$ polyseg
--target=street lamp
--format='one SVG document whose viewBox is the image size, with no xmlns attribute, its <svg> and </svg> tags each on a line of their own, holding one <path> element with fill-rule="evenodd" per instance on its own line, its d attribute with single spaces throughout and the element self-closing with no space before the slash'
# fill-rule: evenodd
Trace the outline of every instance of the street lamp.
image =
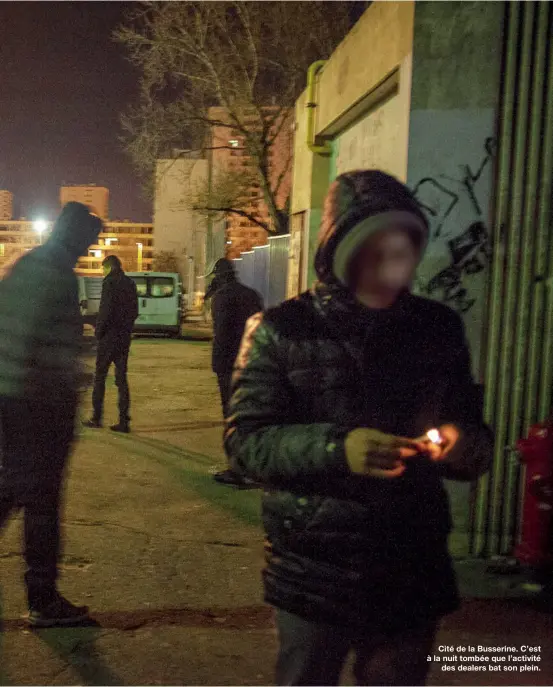
<svg viewBox="0 0 553 687">
<path fill-rule="evenodd" d="M 39 235 L 40 243 L 41 245 L 43 241 L 43 235 L 45 231 L 46 231 L 48 227 L 48 223 L 43 219 L 39 219 L 35 221 L 34 220 L 33 225 L 34 231 Z"/>
<path fill-rule="evenodd" d="M 137 242 L 137 261 L 138 265 L 137 268 L 138 272 L 142 272 L 143 270 L 143 243 L 139 242 Z"/>
</svg>

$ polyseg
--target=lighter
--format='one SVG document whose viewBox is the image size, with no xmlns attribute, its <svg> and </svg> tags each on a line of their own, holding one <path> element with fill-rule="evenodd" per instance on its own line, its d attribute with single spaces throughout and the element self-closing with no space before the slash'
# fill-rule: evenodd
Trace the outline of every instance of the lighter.
<svg viewBox="0 0 553 687">
<path fill-rule="evenodd" d="M 441 435 L 438 429 L 432 429 L 428 431 L 426 435 L 431 443 L 436 444 L 434 445 L 440 446 L 443 444 L 443 440 Z"/>
</svg>

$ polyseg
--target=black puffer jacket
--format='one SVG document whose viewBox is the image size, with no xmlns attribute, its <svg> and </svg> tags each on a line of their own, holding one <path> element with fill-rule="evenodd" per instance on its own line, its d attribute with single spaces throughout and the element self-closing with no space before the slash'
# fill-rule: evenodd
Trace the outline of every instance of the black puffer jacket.
<svg viewBox="0 0 553 687">
<path fill-rule="evenodd" d="M 393 631 L 425 619 L 438 617 L 454 609 L 459 602 L 447 544 L 451 523 L 447 496 L 441 478 L 471 479 L 488 469 L 493 437 L 483 423 L 481 395 L 471 378 L 469 354 L 460 317 L 443 305 L 405 293 L 391 310 L 370 312 L 330 278 L 329 283 L 250 320 L 236 364 L 234 387 L 226 434 L 226 447 L 235 468 L 267 486 L 263 499 L 263 515 L 267 538 L 267 565 L 264 575 L 266 600 L 273 605 L 309 619 L 356 627 Z M 465 430 L 464 452 L 458 463 L 445 468 L 422 457 L 411 462 L 401 478 L 383 480 L 352 475 L 345 460 L 344 437 L 355 427 L 369 427 L 403 436 L 419 437 L 432 427 L 452 422 Z"/>
</svg>

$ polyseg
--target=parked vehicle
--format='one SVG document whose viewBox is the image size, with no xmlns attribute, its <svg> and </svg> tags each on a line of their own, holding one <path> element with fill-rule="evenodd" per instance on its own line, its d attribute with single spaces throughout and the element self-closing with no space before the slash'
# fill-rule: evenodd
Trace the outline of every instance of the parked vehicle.
<svg viewBox="0 0 553 687">
<path fill-rule="evenodd" d="M 135 283 L 137 287 L 139 310 L 139 316 L 135 324 L 134 331 L 138 333 L 165 333 L 176 337 L 180 335 L 183 316 L 183 300 L 182 283 L 180 277 L 177 273 L 149 272 L 126 273 Z"/>
<path fill-rule="evenodd" d="M 78 279 L 80 308 L 84 323 L 94 326 L 99 310 L 102 288 L 103 277 L 79 276 Z"/>
</svg>

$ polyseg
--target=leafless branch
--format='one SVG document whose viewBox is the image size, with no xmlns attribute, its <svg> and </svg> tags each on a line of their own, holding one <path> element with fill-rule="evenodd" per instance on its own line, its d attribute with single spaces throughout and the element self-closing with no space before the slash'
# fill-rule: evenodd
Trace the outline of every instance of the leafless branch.
<svg viewBox="0 0 553 687">
<path fill-rule="evenodd" d="M 278 196 L 278 194 L 286 176 L 290 173 L 293 157 L 293 151 L 290 146 L 286 160 L 273 188 L 275 196 Z"/>
<path fill-rule="evenodd" d="M 122 117 L 124 144 L 137 169 L 151 178 L 157 159 L 171 157 L 174 149 L 192 153 L 227 149 L 231 146 L 210 141 L 214 126 L 235 131 L 252 164 L 247 174 L 242 170 L 222 175 L 211 190 L 199 188 L 196 198 L 189 198 L 191 207 L 216 208 L 217 212 L 234 213 L 245 217 L 268 231 L 284 229 L 286 211 L 282 191 L 286 175 L 290 173 L 291 139 L 284 130 L 292 115 L 294 102 L 305 85 L 305 74 L 310 63 L 328 56 L 351 26 L 352 9 L 364 3 L 338 2 L 280 2 L 273 0 L 247 3 L 234 0 L 226 2 L 141 2 L 134 5 L 127 21 L 115 34 L 115 39 L 126 47 L 130 61 L 138 68 L 140 75 L 140 100 Z M 269 214 L 270 224 L 253 216 L 245 201 L 251 201 L 248 185 L 261 188 L 262 200 Z M 276 171 L 269 161 L 269 149 L 287 145 L 285 168 Z M 213 108 L 221 111 L 213 116 Z"/>
<path fill-rule="evenodd" d="M 268 224 L 262 220 L 244 210 L 241 210 L 234 207 L 205 207 L 195 206 L 193 209 L 197 211 L 206 210 L 213 212 L 217 212 L 225 214 L 234 214 L 238 216 L 244 217 L 264 230 L 268 233 L 274 233 Z"/>
</svg>

